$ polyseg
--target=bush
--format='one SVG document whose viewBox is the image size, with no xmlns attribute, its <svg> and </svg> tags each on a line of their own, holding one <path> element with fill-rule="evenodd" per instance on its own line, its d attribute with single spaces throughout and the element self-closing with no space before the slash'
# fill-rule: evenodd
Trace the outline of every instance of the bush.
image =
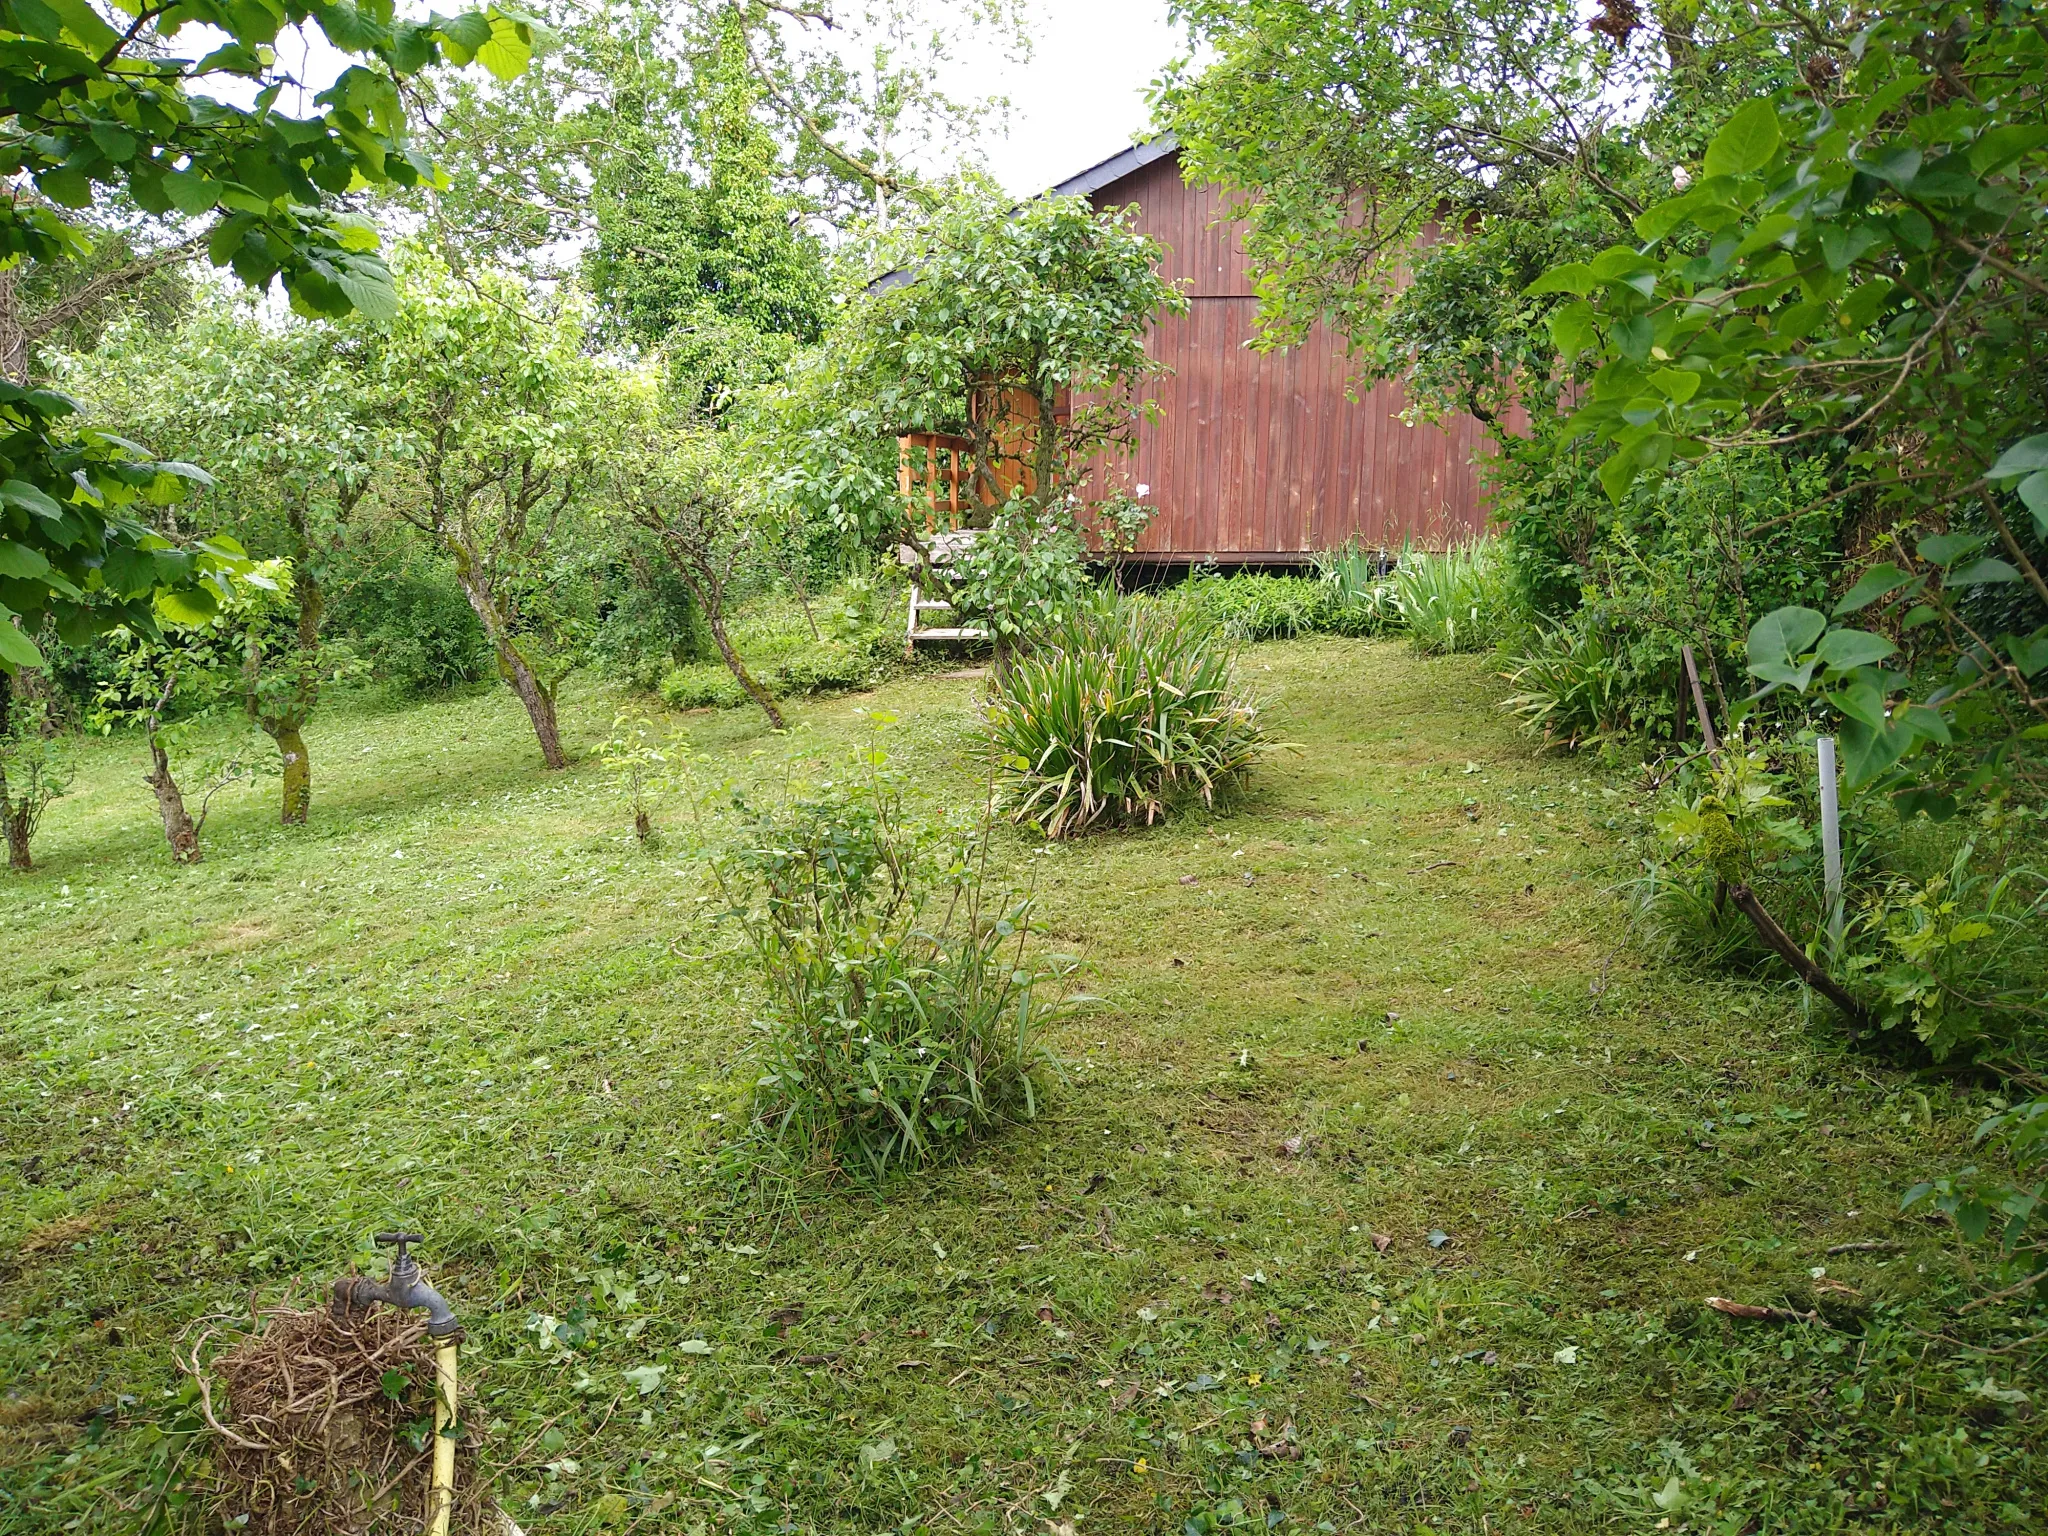
<svg viewBox="0 0 2048 1536">
<path fill-rule="evenodd" d="M 1236 681 L 1230 647 L 1203 615 L 1165 605 L 1104 597 L 1076 609 L 1040 648 L 1004 669 L 991 688 L 987 718 L 1005 777 L 1003 794 L 1012 818 L 1037 826 L 1049 839 L 1072 836 L 1098 825 L 1154 821 L 1186 801 L 1210 803 L 1240 780 L 1271 746 L 1256 704 Z"/>
<path fill-rule="evenodd" d="M 899 783 L 879 749 L 862 753 L 839 786 L 760 810 L 736 798 L 742 819 L 734 848 L 714 861 L 714 872 L 746 934 L 772 1001 L 763 1029 L 762 1068 L 752 1094 L 751 1125 L 780 1154 L 803 1168 L 877 1180 L 902 1168 L 933 1162 L 1002 1124 L 1034 1117 L 1054 1063 L 1041 1044 L 1041 1033 L 1062 1005 L 1058 979 L 1071 965 L 1037 966 L 1026 952 L 1032 926 L 1030 901 L 983 893 L 987 829 L 917 829 L 905 820 Z"/>
<path fill-rule="evenodd" d="M 408 694 L 427 693 L 493 677 L 496 662 L 485 634 L 453 576 L 424 561 L 355 580 L 337 592 L 329 609 L 328 634 L 353 641 L 357 653 L 367 662 L 371 676 Z"/>
<path fill-rule="evenodd" d="M 1169 601 L 1192 611 L 1233 640 L 1248 642 L 1335 630 L 1333 591 L 1328 584 L 1314 578 L 1241 572 L 1225 577 L 1213 571 L 1197 572 L 1172 591 Z"/>
<path fill-rule="evenodd" d="M 721 708 L 741 707 L 749 702 L 747 695 L 728 669 L 721 664 L 696 663 L 670 669 L 660 680 L 657 692 L 664 703 L 674 709 Z"/>
</svg>

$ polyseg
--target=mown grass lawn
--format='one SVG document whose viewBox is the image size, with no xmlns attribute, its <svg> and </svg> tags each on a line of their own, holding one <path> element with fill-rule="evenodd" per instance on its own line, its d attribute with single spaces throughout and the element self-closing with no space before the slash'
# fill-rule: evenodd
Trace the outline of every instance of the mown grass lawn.
<svg viewBox="0 0 2048 1536">
<path fill-rule="evenodd" d="M 546 776 L 514 701 L 499 691 L 387 713 L 340 704 L 315 721 L 315 824 L 276 828 L 268 785 L 217 808 L 199 869 L 169 866 L 132 741 L 95 742 L 41 837 L 42 872 L 0 885 L 8 958 L 1 976 L 0 1531 L 131 1530 L 153 1420 L 174 1405 L 170 1348 L 193 1319 L 324 1286 L 394 1224 L 427 1232 L 427 1265 L 467 1323 L 505 1503 L 529 1532 L 640 1531 L 1705 1531 L 2024 1530 L 2044 1503 L 2038 1388 L 2001 1307 L 1956 1315 L 1972 1277 L 1947 1228 L 1895 1215 L 1907 1182 L 1962 1161 L 1986 1092 L 1859 1054 L 1783 989 L 1702 981 L 1645 963 L 1610 888 L 1629 869 L 1634 791 L 1589 763 L 1536 756 L 1491 707 L 1501 688 L 1480 660 L 1420 660 L 1395 644 L 1329 641 L 1259 646 L 1244 658 L 1292 744 L 1232 813 L 1047 849 L 1000 834 L 1004 877 L 1035 884 L 1054 944 L 1087 955 L 1090 1001 L 1057 1031 L 1068 1079 L 1043 1117 L 881 1194 L 739 1185 L 715 1153 L 742 1113 L 754 986 L 682 836 L 648 853 L 591 754 L 616 701 L 585 689 L 564 711 L 587 765 Z M 875 706 L 931 807 L 980 795 L 970 680 L 926 678 L 797 708 L 801 729 L 777 739 L 742 711 L 681 717 L 709 772 L 765 777 L 794 757 L 831 763 Z M 1709 1294 L 1822 1312 L 1813 1326 L 1738 1322 L 1703 1309 Z"/>
</svg>

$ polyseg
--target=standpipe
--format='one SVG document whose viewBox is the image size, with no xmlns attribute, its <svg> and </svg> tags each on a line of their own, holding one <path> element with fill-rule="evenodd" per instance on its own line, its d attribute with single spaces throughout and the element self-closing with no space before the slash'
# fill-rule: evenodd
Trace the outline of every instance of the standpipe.
<svg viewBox="0 0 2048 1536">
<path fill-rule="evenodd" d="M 455 1420 L 458 1384 L 458 1346 L 464 1334 L 447 1301 L 421 1278 L 418 1264 L 407 1246 L 425 1241 L 419 1233 L 377 1233 L 375 1242 L 397 1248 L 388 1279 L 381 1282 L 362 1276 L 343 1277 L 333 1284 L 330 1307 L 335 1317 L 352 1318 L 379 1302 L 401 1310 L 424 1310 L 427 1314 L 427 1331 L 435 1346 L 436 1399 L 432 1464 L 424 1536 L 448 1536 L 453 1505 L 455 1440 L 449 1432 Z"/>
</svg>

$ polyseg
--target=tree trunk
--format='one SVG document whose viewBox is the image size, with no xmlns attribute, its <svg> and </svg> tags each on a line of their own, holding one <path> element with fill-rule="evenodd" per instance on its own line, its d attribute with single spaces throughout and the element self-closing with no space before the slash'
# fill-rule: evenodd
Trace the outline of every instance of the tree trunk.
<svg viewBox="0 0 2048 1536">
<path fill-rule="evenodd" d="M 536 734 L 545 765 L 550 770 L 563 770 L 569 765 L 561 745 L 554 699 L 540 684 L 531 669 L 517 651 L 508 645 L 499 653 L 499 665 L 508 682 L 525 706 Z"/>
<path fill-rule="evenodd" d="M 151 734 L 149 744 L 154 771 L 143 779 L 156 795 L 167 840 L 176 863 L 195 864 L 202 860 L 198 829 L 186 809 L 182 793 L 171 772 L 166 751 Z"/>
<path fill-rule="evenodd" d="M 285 725 L 269 731 L 280 753 L 283 777 L 281 812 L 281 825 L 305 825 L 309 819 L 311 788 L 310 757 L 300 729 L 297 725 Z"/>
<path fill-rule="evenodd" d="M 569 764 L 561 746 L 554 699 L 540 683 L 512 641 L 508 628 L 470 554 L 451 541 L 449 546 L 456 559 L 458 579 L 492 646 L 503 678 L 524 704 L 534 728 L 546 768 L 550 770 L 564 770 Z"/>
<path fill-rule="evenodd" d="M 771 696 L 753 676 L 730 642 L 725 630 L 722 614 L 706 608 L 706 622 L 722 658 L 735 679 L 765 713 L 775 730 L 787 729 L 785 721 Z"/>
<path fill-rule="evenodd" d="M 17 807 L 6 795 L 4 780 L 0 780 L 0 805 L 5 807 L 5 830 L 10 868 L 17 872 L 32 872 L 34 867 L 31 855 L 30 807 L 25 804 Z"/>
</svg>

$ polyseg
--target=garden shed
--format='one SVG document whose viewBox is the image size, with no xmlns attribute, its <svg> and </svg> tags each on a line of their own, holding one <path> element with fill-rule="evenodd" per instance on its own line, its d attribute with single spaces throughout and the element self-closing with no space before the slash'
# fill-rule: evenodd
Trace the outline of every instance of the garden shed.
<svg viewBox="0 0 2048 1536">
<path fill-rule="evenodd" d="M 1171 370 L 1150 386 L 1162 414 L 1142 431 L 1135 456 L 1097 469 L 1105 481 L 1146 486 L 1157 513 L 1138 550 L 1140 558 L 1164 564 L 1290 564 L 1354 540 L 1392 550 L 1407 541 L 1437 549 L 1484 532 L 1486 511 L 1476 462 L 1486 428 L 1464 415 L 1441 427 L 1404 424 L 1405 392 L 1394 382 L 1353 393 L 1342 340 L 1319 324 L 1299 346 L 1273 351 L 1253 350 L 1257 301 L 1242 244 L 1243 224 L 1228 217 L 1226 193 L 1214 185 L 1189 185 L 1182 179 L 1178 141 L 1166 134 L 1125 150 L 1052 188 L 1053 194 L 1085 196 L 1098 206 L 1136 206 L 1135 227 L 1160 242 L 1165 275 L 1181 282 L 1191 302 L 1187 315 L 1161 317 L 1148 346 Z"/>
</svg>

